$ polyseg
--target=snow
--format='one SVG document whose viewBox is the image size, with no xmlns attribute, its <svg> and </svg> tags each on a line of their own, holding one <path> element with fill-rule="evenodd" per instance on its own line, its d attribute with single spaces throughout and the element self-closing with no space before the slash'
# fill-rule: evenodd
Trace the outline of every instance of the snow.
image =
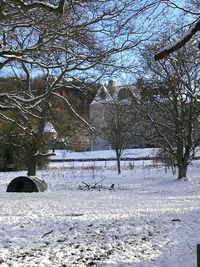
<svg viewBox="0 0 200 267">
<path fill-rule="evenodd" d="M 113 267 L 196 267 L 196 247 L 200 240 L 200 182 L 199 177 L 200 161 L 196 160 L 189 166 L 188 180 L 177 181 L 170 171 L 166 172 L 165 167 L 150 161 L 122 162 L 122 172 L 119 176 L 116 171 L 116 162 L 109 162 L 109 166 L 98 162 L 82 163 L 75 162 L 51 163 L 47 169 L 38 171 L 37 176 L 43 178 L 48 183 L 49 189 L 43 193 L 5 193 L 7 185 L 14 177 L 25 174 L 25 172 L 15 172 L 0 173 L 0 267 L 10 266 L 17 267 L 43 267 L 47 266 L 60 267 L 84 267 L 88 266 Z M 101 181 L 96 189 L 87 190 L 82 181 L 91 185 Z M 103 156 L 101 152 L 95 152 L 95 156 Z M 112 183 L 115 190 L 109 190 Z M 135 154 L 139 155 L 139 150 L 135 150 Z M 144 155 L 143 149 L 140 155 Z"/>
<path fill-rule="evenodd" d="M 108 150 L 94 151 L 78 152 L 74 152 L 67 150 L 56 150 L 54 151 L 55 155 L 51 156 L 50 159 L 55 160 L 64 160 L 91 159 L 98 159 L 96 158 L 103 159 L 107 159 L 116 158 L 116 154 L 114 150 Z M 148 157 L 155 157 L 158 150 L 154 148 L 145 148 L 141 149 L 125 149 L 123 152 L 122 158 L 124 157 L 129 158 L 133 158 L 133 159 L 141 157 L 143 158 Z"/>
<path fill-rule="evenodd" d="M 50 122 L 46 122 L 44 126 L 43 132 L 46 133 L 56 133 L 56 131 L 52 124 Z"/>
</svg>

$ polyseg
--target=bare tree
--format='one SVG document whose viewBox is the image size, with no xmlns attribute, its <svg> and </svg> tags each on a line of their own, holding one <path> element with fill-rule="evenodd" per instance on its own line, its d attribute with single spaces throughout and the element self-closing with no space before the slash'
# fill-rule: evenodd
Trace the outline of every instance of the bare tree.
<svg viewBox="0 0 200 267">
<path fill-rule="evenodd" d="M 125 16 L 125 12 L 128 6 L 123 0 L 120 5 L 115 1 L 84 1 L 59 1 L 57 6 L 41 1 L 11 1 L 7 0 L 2 2 L 1 7 L 1 14 L 0 27 L 1 31 L 0 64 L 1 71 L 15 70 L 16 71 L 23 69 L 23 65 L 31 66 L 34 71 L 43 75 L 54 77 L 52 84 L 42 95 L 36 97 L 27 92 L 26 96 L 21 96 L 19 94 L 10 93 L 9 98 L 2 91 L 1 98 L 2 104 L 4 108 L 8 108 L 12 107 L 20 109 L 22 105 L 28 109 L 37 104 L 46 97 L 59 86 L 63 78 L 67 79 L 93 76 L 93 79 L 97 79 L 103 74 L 108 74 L 109 66 L 112 72 L 119 63 L 116 55 L 137 45 L 141 41 L 135 42 L 132 38 L 133 34 L 127 33 L 128 22 Z M 4 102 L 9 101 L 10 106 L 6 106 Z"/>
<path fill-rule="evenodd" d="M 138 20 L 138 14 L 147 9 L 146 6 L 141 5 L 133 9 L 133 5 L 132 1 L 103 0 L 101 1 L 77 1 L 59 0 L 55 6 L 49 1 L 40 1 L 6 0 L 1 3 L 0 30 L 0 67 L 2 75 L 14 75 L 15 79 L 19 81 L 20 88 L 11 88 L 8 90 L 2 84 L 0 87 L 0 119 L 9 121 L 15 124 L 40 142 L 33 141 L 33 145 L 41 142 L 41 132 L 37 135 L 29 121 L 37 120 L 41 122 L 44 118 L 43 111 L 51 96 L 61 99 L 69 108 L 71 113 L 84 123 L 91 128 L 88 122 L 79 114 L 75 110 L 72 103 L 61 94 L 59 90 L 63 85 L 70 88 L 74 85 L 74 81 L 80 84 L 83 79 L 93 83 L 100 79 L 103 76 L 108 76 L 119 70 L 125 72 L 130 66 L 131 62 L 122 60 L 126 53 L 138 45 L 146 38 L 140 31 L 140 27 L 135 27 L 133 22 Z M 36 75 L 40 75 L 45 78 L 45 86 L 43 90 L 36 90 L 32 85 L 32 81 Z M 33 155 L 42 154 L 42 149 L 40 145 L 33 148 Z M 8 113 L 11 109 L 15 113 Z M 77 89 L 81 87 L 76 85 Z"/>
<path fill-rule="evenodd" d="M 139 120 L 137 109 L 137 100 L 134 96 L 130 88 L 126 87 L 128 88 L 123 88 L 121 92 L 117 96 L 110 101 L 104 104 L 105 106 L 104 119 L 104 123 L 100 130 L 100 134 L 104 139 L 108 141 L 108 142 L 115 151 L 116 155 L 118 173 L 121 173 L 121 158 L 125 149 L 134 147 L 137 144 L 135 131 L 134 129 Z"/>
<path fill-rule="evenodd" d="M 67 84 L 71 88 L 70 81 L 74 85 L 74 81 L 80 82 L 85 79 L 89 82 L 94 82 L 99 79 L 104 75 L 111 73 L 119 68 L 125 69 L 125 65 L 120 66 L 119 57 L 118 55 L 136 46 L 141 40 L 133 41 L 132 34 L 127 33 L 128 21 L 125 15 L 128 6 L 125 0 L 120 3 L 116 1 L 73 1 L 63 0 L 57 1 L 57 5 L 53 5 L 50 1 L 40 1 L 6 0 L 1 2 L 0 7 L 0 67 L 2 75 L 13 75 L 19 82 L 20 87 L 14 88 L 7 88 L 1 84 L 0 91 L 0 119 L 8 121 L 15 124 L 32 137 L 32 155 L 30 155 L 30 168 L 29 173 L 34 176 L 37 158 L 42 154 L 42 129 L 44 122 L 45 114 L 51 95 L 64 101 L 75 116 L 90 127 L 86 120 L 81 117 L 76 111 L 71 103 L 58 92 L 60 88 Z M 42 75 L 45 79 L 45 85 L 43 90 L 38 90 L 32 86 L 32 80 L 37 75 Z M 35 120 L 39 121 L 37 131 L 33 126 L 31 122 Z"/>
<path fill-rule="evenodd" d="M 1 3 L 1 12 L 0 27 L 1 31 L 0 40 L 0 68 L 4 74 L 13 69 L 16 71 L 23 69 L 23 64 L 29 65 L 36 72 L 49 77 L 54 77 L 52 84 L 48 87 L 44 93 L 36 97 L 28 91 L 26 95 L 20 95 L 19 92 L 10 92 L 9 96 L 1 89 L 1 103 L 2 108 L 7 109 L 14 108 L 19 110 L 26 109 L 31 112 L 34 105 L 34 107 L 61 85 L 63 79 L 71 79 L 72 77 L 78 80 L 81 77 L 88 77 L 94 80 L 118 70 L 123 71 L 129 71 L 131 67 L 130 53 L 131 49 L 138 46 L 142 41 L 147 40 L 155 33 L 155 19 L 161 17 L 163 13 L 173 9 L 184 11 L 186 10 L 181 6 L 177 6 L 173 1 L 163 1 L 143 0 L 138 3 L 132 0 L 120 1 L 115 0 L 87 1 L 78 1 L 59 0 L 55 6 L 49 1 L 40 1 L 6 0 Z M 198 13 L 192 10 L 189 14 L 197 17 Z M 125 60 L 127 55 L 130 60 Z M 157 23 L 160 28 L 161 23 Z"/>
<path fill-rule="evenodd" d="M 144 0 L 140 1 L 124 0 L 78 1 L 58 0 L 55 5 L 50 1 L 3 0 L 0 5 L 0 67 L 2 75 L 14 74 L 17 80 L 21 81 L 25 78 L 21 88 L 16 90 L 11 87 L 9 91 L 1 86 L 0 91 L 0 119 L 9 121 L 15 124 L 23 130 L 27 131 L 28 119 L 31 116 L 40 119 L 40 111 L 52 94 L 65 102 L 76 116 L 85 123 L 87 123 L 74 109 L 70 102 L 58 93 L 58 89 L 62 87 L 64 82 L 79 81 L 84 78 L 92 82 L 98 80 L 103 76 L 105 77 L 118 71 L 131 71 L 133 67 L 130 52 L 145 40 L 147 40 L 155 34 L 155 19 L 161 17 L 166 10 L 177 10 L 177 6 L 170 1 L 162 1 Z M 34 91 L 31 85 L 31 81 L 36 74 L 43 75 L 46 80 L 46 85 L 45 90 L 39 92 Z M 14 110 L 18 114 L 20 119 L 12 116 L 13 113 L 9 113 L 10 110 Z M 191 16 L 196 18 L 199 15 L 192 11 Z M 181 6 L 178 10 L 185 12 Z M 164 24 L 161 21 L 157 27 Z M 125 60 L 127 56 L 129 60 Z"/>
<path fill-rule="evenodd" d="M 116 103 L 111 103 L 107 105 L 106 110 L 105 126 L 103 127 L 102 132 L 105 139 L 110 143 L 116 154 L 117 166 L 118 173 L 121 173 L 121 164 L 120 164 L 123 151 L 126 146 L 128 141 L 129 125 L 127 121 L 125 120 L 126 116 L 125 115 L 125 109 L 128 108 L 121 104 L 120 106 L 119 102 L 114 102 Z"/>
<path fill-rule="evenodd" d="M 199 100 L 198 102 L 199 94 L 199 61 L 197 55 L 197 53 L 194 48 L 185 47 L 185 48 L 178 51 L 175 56 L 167 59 L 157 64 L 151 60 L 148 54 L 151 49 L 147 52 L 147 49 L 144 56 L 145 58 L 146 70 L 149 69 L 149 74 L 148 81 L 144 87 L 148 98 L 148 111 L 147 115 L 149 120 L 154 127 L 155 131 L 154 136 L 155 143 L 174 158 L 174 163 L 178 168 L 178 179 L 187 176 L 187 169 L 189 164 L 193 158 L 200 141 L 199 134 Z M 152 90 L 154 93 L 156 88 L 158 94 L 153 94 Z"/>
</svg>

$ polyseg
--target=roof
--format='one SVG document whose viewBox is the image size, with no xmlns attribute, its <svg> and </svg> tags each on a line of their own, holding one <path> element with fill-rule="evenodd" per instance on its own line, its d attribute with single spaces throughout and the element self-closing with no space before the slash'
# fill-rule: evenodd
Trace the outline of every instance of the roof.
<svg viewBox="0 0 200 267">
<path fill-rule="evenodd" d="M 106 103 L 111 101 L 112 99 L 111 95 L 110 94 L 105 86 L 102 86 L 97 92 L 97 93 L 94 99 L 91 104 L 91 105 L 97 103 Z"/>
<path fill-rule="evenodd" d="M 103 86 L 98 90 L 96 95 L 94 99 L 91 104 L 92 105 L 98 103 L 108 103 L 113 101 L 117 101 L 119 100 L 118 98 L 119 94 L 122 89 L 129 90 L 132 94 L 134 97 L 135 93 L 135 86 L 131 85 L 127 85 L 123 86 L 116 86 L 115 85 L 114 90 L 112 95 L 110 94 L 108 89 L 104 86 Z M 127 99 L 123 98 L 125 99 L 121 99 L 120 102 L 126 102 L 124 101 L 129 99 L 127 97 Z"/>
<path fill-rule="evenodd" d="M 50 122 L 46 122 L 44 126 L 43 132 L 46 133 L 56 133 L 56 131 L 52 124 Z"/>
<path fill-rule="evenodd" d="M 135 86 L 131 85 L 125 85 L 123 86 L 116 86 L 113 94 L 113 99 L 116 100 L 118 99 L 118 96 L 121 90 L 124 89 L 128 90 L 133 94 L 131 95 L 135 95 Z"/>
</svg>

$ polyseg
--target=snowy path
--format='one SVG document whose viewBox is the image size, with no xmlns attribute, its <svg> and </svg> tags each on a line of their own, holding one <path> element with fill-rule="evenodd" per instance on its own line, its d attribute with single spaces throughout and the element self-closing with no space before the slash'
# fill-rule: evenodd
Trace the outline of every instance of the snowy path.
<svg viewBox="0 0 200 267">
<path fill-rule="evenodd" d="M 152 170 L 147 172 L 145 168 L 139 168 L 132 173 L 126 171 L 119 176 L 114 171 L 95 173 L 96 181 L 105 176 L 104 184 L 110 185 L 113 181 L 116 186 L 116 191 L 102 190 L 87 191 L 77 190 L 82 180 L 94 181 L 90 171 L 82 173 L 76 172 L 65 172 L 60 169 L 41 173 L 51 186 L 51 191 L 43 193 L 23 194 L 0 192 L 0 266 L 25 267 L 51 267 L 76 267 L 88 266 L 109 267 L 124 267 L 128 266 L 139 267 L 196 267 L 196 246 L 200 241 L 200 185 L 197 178 L 199 165 L 191 167 L 191 181 L 176 181 L 171 174 L 165 174 L 162 168 Z M 2 185 L 11 178 L 9 173 L 7 178 L 1 174 L 0 179 Z"/>
</svg>

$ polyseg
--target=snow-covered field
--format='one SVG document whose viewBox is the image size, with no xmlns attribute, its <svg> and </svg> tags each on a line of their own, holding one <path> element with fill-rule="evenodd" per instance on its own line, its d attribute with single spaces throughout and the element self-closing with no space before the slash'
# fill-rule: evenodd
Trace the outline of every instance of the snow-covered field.
<svg viewBox="0 0 200 267">
<path fill-rule="evenodd" d="M 113 150 L 92 151 L 80 152 L 74 152 L 66 150 L 56 150 L 55 153 L 55 155 L 51 156 L 51 159 L 54 160 L 63 160 L 67 159 L 70 160 L 75 159 L 73 160 L 80 159 L 85 159 L 104 158 L 104 159 L 115 158 L 116 156 L 115 151 Z M 139 149 L 127 149 L 123 151 L 122 158 L 125 157 L 134 158 L 143 157 L 141 158 L 148 157 L 155 157 L 158 151 L 158 149 L 154 148 L 141 148 Z"/>
<path fill-rule="evenodd" d="M 135 162 L 122 162 L 123 169 L 122 174 L 118 175 L 114 167 L 116 163 L 110 162 L 108 166 L 101 162 L 101 166 L 96 162 L 91 165 L 84 163 L 77 165 L 66 163 L 52 164 L 46 170 L 38 172 L 38 176 L 44 178 L 49 186 L 49 191 L 42 193 L 5 193 L 6 187 L 11 179 L 23 173 L 0 173 L 0 267 L 27 267 L 80 267 L 84 266 L 113 267 L 196 267 L 196 247 L 200 240 L 200 161 L 193 162 L 189 169 L 189 181 L 177 181 L 170 171 L 166 173 L 164 166 L 154 166 L 151 161 Z M 100 181 L 98 189 L 87 190 L 82 181 L 91 185 Z M 108 190 L 113 183 L 115 190 Z"/>
</svg>

